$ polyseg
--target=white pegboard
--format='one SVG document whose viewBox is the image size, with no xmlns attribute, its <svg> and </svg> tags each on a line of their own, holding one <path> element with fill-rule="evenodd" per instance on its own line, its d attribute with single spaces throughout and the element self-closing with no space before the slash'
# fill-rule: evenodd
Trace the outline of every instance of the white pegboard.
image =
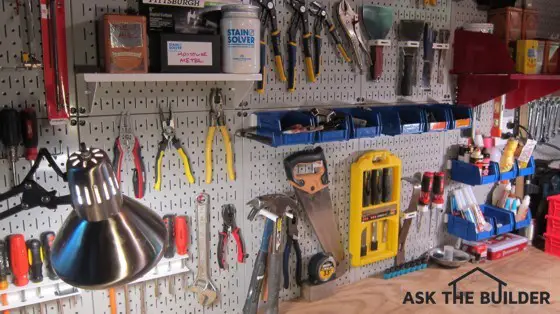
<svg viewBox="0 0 560 314">
<path fill-rule="evenodd" d="M 162 295 L 157 299 L 154 293 L 155 281 L 128 286 L 132 311 L 139 314 L 141 287 L 145 285 L 148 313 L 239 313 L 245 298 L 256 251 L 260 245 L 263 221 L 248 222 L 246 202 L 257 196 L 270 193 L 292 193 L 292 188 L 287 184 L 282 162 L 285 157 L 306 147 L 270 148 L 259 143 L 233 137 L 234 131 L 248 124 L 248 114 L 260 108 L 282 108 L 360 102 L 362 97 L 367 101 L 394 102 L 398 100 L 395 91 L 398 60 L 396 45 L 385 49 L 385 73 L 379 82 L 368 81 L 367 74 L 358 75 L 350 65 L 342 61 L 329 38 L 323 41 L 323 72 L 315 84 L 306 83 L 301 53 L 298 49 L 298 82 L 296 92 L 288 94 L 286 84 L 278 82 L 275 75 L 270 50 L 268 54 L 267 92 L 264 96 L 253 92 L 247 97 L 248 105 L 233 103 L 233 95 L 238 92 L 225 83 L 203 82 L 101 83 L 91 115 L 80 128 L 81 139 L 91 145 L 106 149 L 111 157 L 114 140 L 118 133 L 118 114 L 125 109 L 132 113 L 133 128 L 142 145 L 148 180 L 146 196 L 142 202 L 161 214 L 187 214 L 191 219 L 191 241 L 189 266 L 196 274 L 196 219 L 194 209 L 194 196 L 203 190 L 211 195 L 210 236 L 211 277 L 219 290 L 219 301 L 211 307 L 203 309 L 187 289 L 184 276 L 158 280 Z M 343 240 L 346 247 L 349 204 L 350 165 L 364 151 L 372 149 L 389 149 L 403 159 L 403 176 L 409 176 L 415 172 L 444 170 L 446 158 L 452 155 L 452 146 L 460 142 L 458 130 L 452 132 L 358 140 L 323 145 L 330 170 L 331 194 Z M 127 0 L 105 0 L 99 1 L 67 0 L 71 48 L 72 65 L 97 65 L 96 21 L 106 13 L 123 13 Z M 363 3 L 391 6 L 395 9 L 395 24 L 388 37 L 395 40 L 395 28 L 401 18 L 431 19 L 436 28 L 452 29 L 469 22 L 482 22 L 486 20 L 486 12 L 477 10 L 474 1 L 438 1 L 438 7 L 415 7 L 416 0 L 368 0 L 351 2 L 356 13 Z M 214 160 L 214 184 L 204 185 L 204 147 L 207 129 L 208 109 L 207 98 L 211 87 L 223 87 L 226 97 L 227 119 L 234 146 L 237 181 L 227 182 L 224 152 L 220 136 L 215 143 Z M 196 181 L 193 185 L 186 183 L 178 155 L 168 151 L 165 157 L 163 192 L 153 191 L 153 183 L 155 154 L 161 135 L 157 112 L 159 106 L 173 108 L 179 138 L 183 141 Z M 0 105 L 21 108 L 32 106 L 37 109 L 40 117 L 45 118 L 41 70 L 22 71 L 0 70 Z M 219 271 L 216 259 L 218 232 L 221 228 L 220 206 L 227 203 L 235 204 L 238 212 L 237 217 L 249 256 L 245 264 L 236 264 L 233 241 L 228 244 L 228 271 Z M 68 206 L 54 210 L 36 209 L 13 216 L 0 223 L 1 234 L 22 233 L 29 237 L 37 237 L 41 231 L 57 230 L 70 210 Z M 22 7 L 18 17 L 13 9 L 16 1 L 6 0 L 0 8 L 0 20 L 5 21 L 4 32 L 0 32 L 0 66 L 11 65 L 27 47 Z M 407 259 L 415 259 L 429 248 L 445 242 L 443 218 L 433 213 L 414 220 L 406 247 Z M 78 149 L 77 127 L 66 126 L 52 127 L 43 119 L 40 124 L 40 146 L 58 153 L 57 161 L 64 169 L 67 156 Z M 110 313 L 108 291 L 85 291 L 79 298 L 61 301 L 65 313 Z M 378 273 L 393 265 L 392 259 L 359 268 L 354 268 L 337 281 L 338 285 L 348 284 Z M 307 221 L 302 218 L 299 228 L 306 276 L 308 259 L 321 248 Z M 426 92 L 417 87 L 409 100 L 423 102 L 453 93 L 446 73 L 445 85 L 432 84 L 431 92 Z M 65 193 L 67 187 L 50 169 L 41 169 L 36 177 L 42 186 Z M 278 20 L 283 33 L 282 46 L 285 50 L 285 31 L 294 11 L 278 0 Z M 483 105 L 479 128 L 483 134 L 488 134 L 491 123 L 492 102 Z M 8 188 L 10 170 L 6 160 L 0 160 L 0 193 Z M 123 168 L 123 189 L 127 195 L 132 195 L 130 165 Z M 400 207 L 407 208 L 411 195 L 411 188 L 403 183 Z M 296 298 L 300 293 L 293 280 L 290 288 L 281 292 L 282 299 Z M 322 1 L 330 10 L 330 16 L 338 26 L 335 8 L 337 1 Z M 17 163 L 19 179 L 23 178 L 30 166 L 25 160 Z M 548 17 L 543 20 L 546 32 L 554 32 L 557 21 Z M 124 311 L 124 288 L 118 288 L 117 295 L 119 313 Z M 474 190 L 481 203 L 490 186 Z M 49 313 L 58 313 L 56 302 L 44 304 Z M 0 205 L 0 210 L 5 210 L 19 201 L 12 199 Z M 175 280 L 176 294 L 170 294 L 168 290 L 169 280 Z M 547 7 L 556 1 L 539 0 L 537 6 Z M 40 308 L 31 306 L 25 311 L 38 313 Z M 291 274 L 295 274 L 295 261 L 291 257 Z M 449 181 L 447 190 L 460 185 Z M 450 50 L 447 60 L 447 69 L 453 57 Z M 344 31 L 337 28 L 339 34 L 346 43 Z M 416 75 L 419 79 L 422 73 L 419 65 Z M 74 96 L 84 90 L 74 90 Z M 421 229 L 416 227 L 421 218 Z"/>
</svg>

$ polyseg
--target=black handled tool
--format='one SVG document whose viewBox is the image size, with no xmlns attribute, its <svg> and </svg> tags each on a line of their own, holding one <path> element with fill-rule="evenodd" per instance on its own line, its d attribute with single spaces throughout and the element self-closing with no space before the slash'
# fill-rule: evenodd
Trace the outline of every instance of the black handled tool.
<svg viewBox="0 0 560 314">
<path fill-rule="evenodd" d="M 429 89 L 431 85 L 432 66 L 434 59 L 434 52 L 433 47 L 435 36 L 438 33 L 432 29 L 429 23 L 426 23 L 424 28 L 423 47 L 423 62 L 422 85 L 425 89 Z"/>
<path fill-rule="evenodd" d="M 300 246 L 298 240 L 299 239 L 297 225 L 297 218 L 294 213 L 294 218 L 289 218 L 287 222 L 287 241 L 284 250 L 283 263 L 284 289 L 289 289 L 289 261 L 291 253 L 291 249 L 293 245 L 296 257 L 296 275 L 295 279 L 298 287 L 302 285 L 302 254 Z"/>
<path fill-rule="evenodd" d="M 385 168 L 383 169 L 382 180 L 382 186 L 383 184 L 382 193 L 382 201 L 385 202 L 390 202 L 392 198 L 392 190 L 393 186 L 392 169 L 390 168 Z"/>
<path fill-rule="evenodd" d="M 175 250 L 174 227 L 174 223 L 176 215 L 172 214 L 168 214 L 163 217 L 163 221 L 166 227 L 167 233 L 166 241 L 165 244 L 164 257 L 167 258 L 173 258 L 175 255 Z"/>
<path fill-rule="evenodd" d="M 2 143 L 4 147 L 8 149 L 8 159 L 11 164 L 12 168 L 12 186 L 16 186 L 18 183 L 16 180 L 16 163 L 18 159 L 18 147 L 22 140 L 21 130 L 22 132 L 21 124 L 20 115 L 18 111 L 14 109 L 8 108 L 4 108 L 0 113 L 0 133 L 2 137 Z"/>
<path fill-rule="evenodd" d="M 43 281 L 43 275 L 42 271 L 43 263 L 43 254 L 41 246 L 41 242 L 37 239 L 31 239 L 27 241 L 28 255 L 30 270 L 30 280 L 35 283 Z"/>
<path fill-rule="evenodd" d="M 60 277 L 54 271 L 51 259 L 52 251 L 52 247 L 55 237 L 55 233 L 51 231 L 48 231 L 41 234 L 41 239 L 43 250 L 44 256 L 44 260 L 46 265 L 47 275 L 51 280 L 56 280 Z"/>
<path fill-rule="evenodd" d="M 0 240 L 0 290 L 4 290 L 8 288 L 9 283 L 7 277 L 10 271 L 9 270 L 9 264 L 8 249 L 7 244 L 4 240 Z"/>
<path fill-rule="evenodd" d="M 31 108 L 27 108 L 20 113 L 21 118 L 22 134 L 22 138 L 23 144 L 25 148 L 25 158 L 30 161 L 36 160 L 38 152 L 38 123 L 37 116 L 35 110 Z"/>
</svg>

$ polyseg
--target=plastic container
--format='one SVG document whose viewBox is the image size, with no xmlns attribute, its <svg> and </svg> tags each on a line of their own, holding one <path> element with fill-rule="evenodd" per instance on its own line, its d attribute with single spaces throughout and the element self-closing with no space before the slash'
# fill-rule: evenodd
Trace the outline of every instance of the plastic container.
<svg viewBox="0 0 560 314">
<path fill-rule="evenodd" d="M 498 235 L 510 232 L 514 229 L 514 217 L 513 213 L 502 209 L 487 205 L 480 205 L 481 210 L 483 213 L 485 218 L 494 228 L 490 231 L 485 231 L 477 233 L 475 224 L 458 216 L 448 215 L 448 233 L 463 239 L 471 241 L 477 241 L 489 238 L 495 235 Z"/>
<path fill-rule="evenodd" d="M 558 195 L 551 196 L 547 198 L 549 204 L 548 205 L 548 215 L 553 217 L 560 218 L 560 194 Z"/>
<path fill-rule="evenodd" d="M 525 220 L 519 221 L 520 222 L 515 221 L 515 225 L 514 228 L 515 230 L 522 229 L 527 227 L 531 224 L 532 216 L 530 209 L 529 210 L 527 213 L 527 216 Z M 560 228 L 559 231 L 560 233 Z"/>
<path fill-rule="evenodd" d="M 545 251 L 546 253 L 560 257 L 560 237 L 547 233 L 544 234 L 545 240 Z"/>
<path fill-rule="evenodd" d="M 343 112 L 351 116 L 351 131 L 350 138 L 354 139 L 361 138 L 371 138 L 379 136 L 381 133 L 381 119 L 379 111 L 374 111 L 362 108 L 339 108 L 334 111 Z M 354 118 L 366 121 L 366 126 L 361 126 L 354 122 Z"/>
<path fill-rule="evenodd" d="M 454 105 L 456 106 L 450 106 L 451 116 L 451 129 L 463 129 L 472 127 L 472 108 L 460 106 Z"/>
<path fill-rule="evenodd" d="M 421 106 L 416 105 L 412 106 L 398 106 L 396 107 L 399 113 L 400 122 L 401 126 L 402 134 L 414 134 L 426 132 L 427 128 L 426 121 L 426 114 L 424 110 Z"/>
<path fill-rule="evenodd" d="M 518 163 L 516 160 L 516 164 L 518 168 L 518 176 L 526 176 L 535 174 L 536 167 L 535 162 L 533 157 L 531 157 L 528 164 L 526 168 L 520 168 Z"/>
<path fill-rule="evenodd" d="M 508 172 L 503 172 L 505 173 L 500 172 L 499 176 L 499 180 L 510 180 L 516 178 L 518 175 L 518 170 L 517 163 L 516 161 L 513 165 L 512 170 Z"/>
<path fill-rule="evenodd" d="M 271 138 L 271 146 L 275 147 L 288 145 L 309 144 L 313 144 L 314 142 L 315 132 L 292 134 L 285 134 L 283 131 L 295 125 L 314 126 L 314 120 L 310 113 L 299 111 L 271 111 L 269 112 L 257 112 L 252 116 L 257 120 L 252 124 L 257 127 L 257 135 Z"/>
<path fill-rule="evenodd" d="M 460 182 L 474 186 L 477 185 L 483 185 L 493 183 L 499 181 L 499 175 L 498 164 L 493 162 L 490 163 L 489 172 L 489 176 L 481 176 L 479 168 L 472 164 L 457 160 L 452 160 L 451 179 L 455 181 Z"/>
<path fill-rule="evenodd" d="M 545 216 L 545 217 L 547 221 L 546 232 L 549 234 L 560 237 L 560 217 L 555 217 L 548 215 Z"/>
<path fill-rule="evenodd" d="M 451 115 L 450 106 L 446 105 L 427 105 L 423 107 L 426 119 L 427 132 L 436 132 L 445 131 L 452 128 L 451 119 L 452 119 Z"/>
<path fill-rule="evenodd" d="M 343 141 L 348 141 L 352 132 L 351 121 L 350 115 L 345 114 L 344 122 L 340 129 L 335 130 L 321 131 L 316 132 L 315 136 L 315 142 L 318 143 L 332 142 Z M 314 122 L 316 126 L 319 122 L 315 120 Z"/>
<path fill-rule="evenodd" d="M 220 21 L 222 42 L 222 65 L 224 73 L 249 74 L 256 74 L 260 72 L 260 33 L 261 23 L 259 18 L 260 8 L 257 6 L 245 4 L 230 4 L 221 7 L 222 17 Z"/>
<path fill-rule="evenodd" d="M 399 113 L 396 106 L 391 106 L 389 107 L 374 107 L 370 108 L 373 112 L 377 112 L 379 114 L 381 121 L 381 134 L 385 135 L 394 136 L 402 134 L 402 130 L 400 118 Z"/>
</svg>

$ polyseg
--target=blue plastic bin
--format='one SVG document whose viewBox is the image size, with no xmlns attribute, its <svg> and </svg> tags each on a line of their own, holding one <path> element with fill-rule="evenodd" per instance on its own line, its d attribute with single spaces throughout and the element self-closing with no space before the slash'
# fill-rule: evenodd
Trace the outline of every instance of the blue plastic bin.
<svg viewBox="0 0 560 314">
<path fill-rule="evenodd" d="M 494 223 L 495 235 L 498 235 L 510 232 L 514 230 L 515 220 L 514 213 L 510 211 L 500 208 L 488 205 L 484 205 L 485 209 L 484 215 L 489 217 L 493 217 Z"/>
<path fill-rule="evenodd" d="M 426 132 L 427 127 L 426 124 L 426 118 L 424 109 L 418 105 L 412 106 L 396 106 L 399 113 L 402 134 L 414 134 Z"/>
<path fill-rule="evenodd" d="M 379 136 L 381 133 L 381 120 L 379 112 L 363 108 L 341 108 L 339 109 L 335 109 L 335 111 L 343 112 L 351 116 L 351 133 L 350 138 L 354 139 L 363 138 L 371 138 Z M 354 118 L 366 121 L 366 126 L 360 126 L 355 122 Z"/>
<path fill-rule="evenodd" d="M 340 129 L 336 130 L 320 131 L 316 132 L 316 136 L 315 141 L 317 143 L 334 142 L 341 141 L 349 141 L 352 129 L 351 126 L 351 120 L 350 115 L 344 113 L 345 117 L 344 118 L 344 122 Z M 314 122 L 316 126 L 319 123 L 316 119 Z"/>
<path fill-rule="evenodd" d="M 519 221 L 520 222 L 515 221 L 515 226 L 513 227 L 517 230 L 528 227 L 531 223 L 532 217 L 531 211 L 529 209 L 527 216 L 525 220 Z"/>
<path fill-rule="evenodd" d="M 451 125 L 451 129 L 463 129 L 472 127 L 472 108 L 456 105 L 449 105 L 452 116 Z"/>
<path fill-rule="evenodd" d="M 511 180 L 517 177 L 518 175 L 518 169 L 517 162 L 514 162 L 513 166 L 511 170 L 507 172 L 503 172 L 503 174 L 500 170 L 499 179 L 500 181 L 505 180 Z M 499 166 L 498 169 L 499 171 Z"/>
<path fill-rule="evenodd" d="M 452 119 L 450 110 L 449 105 L 439 105 L 427 105 L 423 107 L 426 115 L 426 124 L 428 132 L 438 132 L 445 131 L 452 128 L 451 119 Z"/>
<path fill-rule="evenodd" d="M 402 130 L 399 112 L 397 109 L 397 106 L 389 106 L 385 107 L 370 107 L 371 111 L 378 113 L 381 120 L 381 134 L 386 135 L 392 136 L 396 136 L 402 134 Z"/>
<path fill-rule="evenodd" d="M 528 163 L 526 168 L 521 168 L 520 169 L 519 164 L 516 160 L 516 163 L 518 167 L 518 176 L 526 176 L 535 174 L 536 167 L 535 162 L 533 157 L 531 157 Z"/>
<path fill-rule="evenodd" d="M 472 164 L 457 160 L 452 160 L 451 179 L 455 181 L 460 182 L 474 186 L 477 185 L 483 185 L 493 183 L 499 181 L 499 171 L 497 163 L 491 162 L 489 169 L 489 176 L 481 176 L 479 168 Z"/>
<path fill-rule="evenodd" d="M 306 126 L 314 126 L 314 120 L 311 114 L 301 111 L 270 111 L 268 112 L 259 112 L 255 113 L 256 119 L 257 135 L 268 137 L 271 139 L 271 146 L 275 147 L 288 145 L 309 144 L 313 144 L 315 133 L 286 134 L 281 131 L 288 129 L 293 126 L 299 124 Z"/>
<path fill-rule="evenodd" d="M 478 241 L 486 239 L 496 235 L 504 234 L 513 230 L 514 224 L 514 220 L 513 213 L 506 211 L 506 210 L 487 205 L 480 205 L 481 210 L 483 213 L 487 222 L 493 226 L 492 231 L 485 231 L 477 233 L 475 224 L 458 216 L 448 214 L 448 233 L 463 239 L 471 241 Z"/>
</svg>

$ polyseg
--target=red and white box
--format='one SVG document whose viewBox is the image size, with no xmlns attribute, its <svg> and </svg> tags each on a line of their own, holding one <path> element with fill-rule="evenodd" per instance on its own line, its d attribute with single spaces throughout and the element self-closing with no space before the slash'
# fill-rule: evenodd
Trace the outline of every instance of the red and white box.
<svg viewBox="0 0 560 314">
<path fill-rule="evenodd" d="M 482 252 L 485 244 L 487 248 L 487 256 L 488 260 L 497 260 L 511 255 L 526 249 L 529 240 L 525 237 L 514 234 L 508 233 L 506 234 L 500 235 L 481 241 L 476 242 L 472 241 L 463 241 L 463 245 L 462 249 L 467 252 L 476 256 L 476 255 L 470 252 L 481 252 L 477 254 L 483 254 Z"/>
<path fill-rule="evenodd" d="M 461 250 L 466 252 L 473 256 L 474 256 L 473 264 L 474 263 L 482 263 L 486 262 L 487 258 L 488 247 L 487 247 L 486 243 L 482 242 L 479 242 L 463 240 L 461 246 Z"/>
</svg>

